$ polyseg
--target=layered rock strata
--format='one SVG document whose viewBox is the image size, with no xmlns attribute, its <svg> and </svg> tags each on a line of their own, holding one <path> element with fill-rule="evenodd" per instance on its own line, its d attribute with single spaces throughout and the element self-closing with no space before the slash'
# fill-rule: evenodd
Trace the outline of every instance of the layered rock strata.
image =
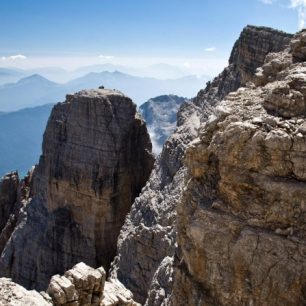
<svg viewBox="0 0 306 306">
<path fill-rule="evenodd" d="M 200 128 L 199 135 L 188 147 L 185 161 L 188 171 L 186 190 L 177 208 L 177 239 L 178 247 L 173 289 L 171 300 L 172 305 L 203 305 L 211 306 L 220 305 L 301 306 L 306 304 L 306 105 L 306 31 L 297 34 L 291 42 L 290 47 L 281 53 L 273 53 L 267 56 L 264 64 L 256 73 L 255 80 L 259 87 L 252 84 L 228 95 L 222 102 L 218 103 L 213 115 Z"/>
<path fill-rule="evenodd" d="M 136 112 L 136 105 L 128 98 L 118 91 L 99 89 L 82 91 L 73 95 L 68 95 L 66 101 L 55 106 L 50 116 L 44 136 L 43 151 L 38 166 L 34 169 L 32 186 L 26 207 L 1 255 L 0 264 L 0 275 L 10 277 L 27 288 L 45 289 L 52 275 L 61 274 L 80 261 L 95 267 L 104 265 L 107 269 L 116 252 L 116 241 L 121 227 L 134 199 L 138 195 L 148 178 L 154 162 L 151 152 L 151 143 L 145 124 Z"/>
<path fill-rule="evenodd" d="M 112 278 L 117 278 L 133 292 L 137 300 L 143 303 L 147 300 L 146 305 L 166 305 L 170 298 L 173 277 L 172 272 L 172 260 L 166 258 L 174 256 L 176 234 L 174 226 L 176 222 L 176 205 L 181 202 L 182 192 L 186 183 L 186 169 L 181 162 L 189 143 L 197 137 L 200 125 L 204 123 L 213 112 L 214 105 L 232 91 L 236 90 L 241 86 L 252 80 L 256 69 L 264 63 L 265 56 L 270 52 L 276 52 L 282 50 L 290 42 L 291 35 L 271 29 L 248 26 L 244 29 L 235 45 L 230 58 L 229 65 L 220 75 L 207 85 L 206 89 L 200 91 L 196 98 L 190 104 L 184 104 L 178 113 L 177 129 L 166 142 L 150 178 L 139 197 L 135 201 L 118 239 L 118 252 L 112 268 Z"/>
</svg>

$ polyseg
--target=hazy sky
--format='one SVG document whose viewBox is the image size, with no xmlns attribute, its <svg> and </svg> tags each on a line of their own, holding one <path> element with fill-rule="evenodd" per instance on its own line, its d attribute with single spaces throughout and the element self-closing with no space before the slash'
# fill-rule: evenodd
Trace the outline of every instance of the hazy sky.
<svg viewBox="0 0 306 306">
<path fill-rule="evenodd" d="M 243 28 L 248 24 L 269 26 L 289 32 L 295 32 L 304 25 L 306 0 L 0 0 L 0 66 L 13 66 L 25 68 L 36 66 L 61 66 L 67 68 L 73 68 L 84 65 L 111 62 L 109 63 L 139 66 L 161 62 L 179 66 L 192 72 L 203 72 L 208 71 L 213 74 L 218 71 L 225 65 L 234 42 Z"/>
</svg>

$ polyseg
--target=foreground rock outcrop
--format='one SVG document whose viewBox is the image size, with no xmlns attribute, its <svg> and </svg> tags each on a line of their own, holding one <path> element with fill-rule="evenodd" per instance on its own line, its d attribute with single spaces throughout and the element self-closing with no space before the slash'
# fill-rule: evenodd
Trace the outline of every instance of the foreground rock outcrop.
<svg viewBox="0 0 306 306">
<path fill-rule="evenodd" d="M 133 294 L 128 290 L 118 281 L 105 281 L 106 274 L 103 268 L 94 269 L 81 262 L 76 265 L 71 269 L 65 272 L 63 276 L 57 275 L 53 276 L 48 286 L 47 292 L 38 292 L 34 290 L 29 291 L 17 284 L 6 278 L 0 278 L 0 306 L 45 306 L 50 305 L 61 306 L 101 306 L 141 306 L 133 300 Z"/>
<path fill-rule="evenodd" d="M 48 287 L 47 292 L 51 297 L 55 305 L 70 305 L 73 303 L 78 303 L 78 305 L 88 305 L 99 306 L 102 300 L 105 282 L 105 278 L 106 274 L 103 268 L 94 269 L 88 266 L 83 263 L 79 263 L 72 268 L 73 269 L 67 271 L 63 276 L 58 275 L 54 275 L 51 279 L 50 283 Z"/>
<path fill-rule="evenodd" d="M 55 305 L 78 305 L 83 306 L 87 305 L 98 306 L 140 306 L 133 299 L 132 293 L 128 290 L 118 281 L 105 281 L 106 274 L 103 268 L 94 269 L 81 262 L 76 265 L 71 269 L 65 272 L 63 276 L 57 275 L 53 276 L 48 287 L 47 292 L 52 299 L 52 303 Z"/>
<path fill-rule="evenodd" d="M 249 26 L 244 29 L 235 45 L 230 58 L 229 65 L 220 75 L 207 85 L 206 89 L 200 91 L 198 95 L 191 103 L 183 105 L 178 113 L 176 132 L 166 141 L 162 152 L 148 181 L 141 194 L 135 201 L 118 239 L 118 252 L 112 268 L 112 277 L 118 279 L 134 293 L 136 300 L 143 303 L 147 300 L 146 305 L 166 305 L 170 301 L 173 279 L 172 266 L 176 240 L 176 205 L 181 202 L 182 192 L 186 185 L 186 167 L 181 163 L 188 144 L 198 136 L 198 128 L 207 121 L 209 115 L 213 113 L 214 106 L 229 93 L 236 90 L 241 86 L 253 80 L 256 69 L 264 63 L 265 56 L 270 52 L 276 52 L 284 49 L 289 43 L 291 35 L 267 28 Z"/>
<path fill-rule="evenodd" d="M 172 297 L 172 305 L 280 305 L 302 306 L 306 304 L 306 131 L 306 30 L 293 37 L 288 49 L 280 53 L 273 53 L 268 55 L 264 64 L 256 73 L 255 82 L 258 86 L 251 84 L 227 96 L 216 108 L 209 120 L 201 126 L 199 135 L 189 146 L 185 160 L 188 171 L 186 190 L 177 208 L 177 237 L 178 247 Z"/>
<path fill-rule="evenodd" d="M 121 227 L 134 199 L 139 193 L 147 180 L 153 166 L 150 140 L 145 124 L 136 112 L 136 105 L 128 98 L 118 91 L 99 89 L 82 91 L 73 95 L 68 95 L 66 101 L 55 106 L 50 116 L 44 136 L 43 152 L 31 178 L 30 186 L 14 229 L 1 255 L 0 262 L 0 275 L 8 277 L 28 288 L 35 288 L 39 290 L 45 290 L 52 275 L 61 274 L 80 261 L 94 267 L 103 266 L 107 269 L 116 252 L 116 241 Z"/>
</svg>

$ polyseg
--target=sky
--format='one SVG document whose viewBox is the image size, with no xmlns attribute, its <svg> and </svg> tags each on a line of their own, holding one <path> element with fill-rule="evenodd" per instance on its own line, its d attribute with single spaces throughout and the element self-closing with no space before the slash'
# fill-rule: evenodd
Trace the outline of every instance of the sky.
<svg viewBox="0 0 306 306">
<path fill-rule="evenodd" d="M 213 75 L 220 71 L 226 64 L 232 47 L 243 28 L 248 24 L 273 27 L 288 32 L 293 33 L 304 27 L 306 16 L 306 0 L 141 0 L 0 0 L 0 67 L 11 67 L 28 68 L 47 66 L 57 66 L 68 69 L 74 69 L 81 66 L 106 63 L 139 67 L 160 63 L 175 65 L 192 73 Z"/>
</svg>

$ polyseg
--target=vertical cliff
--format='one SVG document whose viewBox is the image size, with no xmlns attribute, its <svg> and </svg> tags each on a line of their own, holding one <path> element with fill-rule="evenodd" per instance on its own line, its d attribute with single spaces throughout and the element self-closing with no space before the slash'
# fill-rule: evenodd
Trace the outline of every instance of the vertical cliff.
<svg viewBox="0 0 306 306">
<path fill-rule="evenodd" d="M 173 278 L 172 271 L 172 258 L 175 249 L 176 235 L 175 225 L 176 221 L 176 206 L 181 201 L 182 193 L 186 183 L 186 169 L 181 162 L 189 143 L 197 137 L 199 128 L 213 111 L 214 105 L 232 91 L 252 80 L 255 69 L 264 63 L 264 58 L 268 53 L 282 50 L 289 42 L 291 35 L 267 28 L 248 26 L 242 32 L 233 49 L 228 67 L 202 90 L 191 103 L 183 105 L 178 113 L 177 129 L 165 143 L 162 152 L 146 185 L 141 194 L 135 201 L 118 239 L 118 252 L 112 268 L 112 277 L 117 278 L 127 286 L 135 295 L 135 299 L 143 303 L 147 300 L 146 305 L 167 305 L 170 297 Z"/>
<path fill-rule="evenodd" d="M 273 53 L 268 55 L 264 64 L 256 73 L 255 82 L 259 87 L 252 84 L 228 95 L 222 102 L 218 103 L 213 114 L 205 124 L 201 125 L 199 136 L 192 142 L 187 150 L 185 161 L 188 170 L 187 183 L 182 199 L 177 208 L 177 240 L 178 246 L 172 298 L 172 305 L 254 305 L 267 306 L 272 305 L 301 306 L 306 304 L 306 208 L 305 204 L 306 192 L 306 90 L 306 31 L 296 34 L 288 49 L 280 53 Z"/>
<path fill-rule="evenodd" d="M 3 177 L 0 183 L 0 233 L 1 233 L 5 226 L 9 218 L 13 211 L 14 205 L 16 203 L 17 199 L 19 180 L 18 173 L 14 172 L 8 174 Z"/>
<path fill-rule="evenodd" d="M 102 265 L 107 269 L 116 252 L 116 241 L 121 227 L 134 199 L 138 195 L 148 178 L 154 162 L 151 152 L 151 143 L 145 124 L 136 112 L 136 105 L 128 98 L 118 91 L 100 89 L 82 91 L 73 95 L 68 95 L 66 101 L 54 106 L 44 134 L 43 151 L 38 166 L 34 169 L 31 193 L 24 212 L 18 221 L 17 225 L 1 255 L 0 264 L 1 274 L 7 276 L 28 288 L 45 289 L 52 275 L 66 271 L 75 264 L 82 261 L 93 267 Z"/>
</svg>

